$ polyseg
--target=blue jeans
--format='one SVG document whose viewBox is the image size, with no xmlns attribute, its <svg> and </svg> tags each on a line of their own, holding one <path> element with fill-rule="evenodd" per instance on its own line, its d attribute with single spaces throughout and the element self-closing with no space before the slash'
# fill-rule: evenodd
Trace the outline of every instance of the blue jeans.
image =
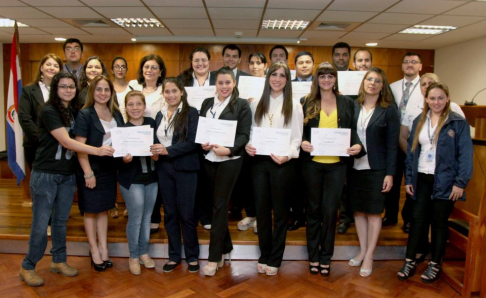
<svg viewBox="0 0 486 298">
<path fill-rule="evenodd" d="M 129 215 L 126 231 L 130 255 L 130 258 L 137 258 L 141 255 L 147 254 L 149 245 L 150 235 L 150 229 L 151 217 L 157 194 L 158 188 L 158 184 L 155 182 L 148 185 L 138 184 L 131 184 L 130 188 L 127 189 L 120 185 L 120 189 L 124 199 Z"/>
<path fill-rule="evenodd" d="M 52 262 L 57 263 L 66 262 L 67 257 L 66 250 L 66 227 L 70 212 L 75 190 L 75 178 L 74 174 L 70 175 L 54 174 L 33 171 L 31 173 L 30 186 L 33 205 L 32 208 L 33 215 L 29 243 L 29 249 L 22 263 L 22 267 L 27 270 L 33 270 L 37 262 L 41 260 L 46 250 L 48 240 L 47 233 L 47 227 L 52 210 L 51 236 L 52 242 L 52 247 L 51 251 L 52 257 Z"/>
</svg>

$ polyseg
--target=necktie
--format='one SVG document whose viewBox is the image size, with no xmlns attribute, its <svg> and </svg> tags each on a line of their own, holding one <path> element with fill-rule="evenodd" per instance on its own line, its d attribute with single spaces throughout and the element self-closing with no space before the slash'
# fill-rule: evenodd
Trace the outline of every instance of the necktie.
<svg viewBox="0 0 486 298">
<path fill-rule="evenodd" d="M 412 82 L 408 82 L 408 80 L 405 84 L 406 87 L 403 93 L 399 108 L 401 112 L 401 117 L 403 120 L 404 113 L 405 115 L 405 111 L 410 95 L 410 87 L 412 84 Z"/>
</svg>

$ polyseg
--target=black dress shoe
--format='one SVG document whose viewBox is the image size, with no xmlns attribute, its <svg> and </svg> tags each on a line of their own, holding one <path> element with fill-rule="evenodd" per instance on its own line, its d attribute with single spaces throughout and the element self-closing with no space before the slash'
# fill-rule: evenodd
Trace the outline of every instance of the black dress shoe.
<svg viewBox="0 0 486 298">
<path fill-rule="evenodd" d="M 410 222 L 406 222 L 402 228 L 402 229 L 404 233 L 408 233 L 410 232 L 411 224 Z"/>
<path fill-rule="evenodd" d="M 287 231 L 292 231 L 297 230 L 301 227 L 305 226 L 305 223 L 303 221 L 299 220 L 293 220 L 287 227 Z"/>
<path fill-rule="evenodd" d="M 167 272 L 165 273 L 171 272 L 180 264 L 178 263 L 170 264 L 168 263 L 172 261 L 170 261 L 166 263 L 163 267 L 163 272 Z"/>
<path fill-rule="evenodd" d="M 89 256 L 91 260 L 91 265 L 94 267 L 95 271 L 101 272 L 106 270 L 106 266 L 104 262 L 100 264 L 95 263 L 92 258 L 91 252 L 89 252 Z"/>
<path fill-rule="evenodd" d="M 188 270 L 190 273 L 194 273 L 199 271 L 200 267 L 198 263 L 194 265 L 188 264 Z"/>
<path fill-rule="evenodd" d="M 350 223 L 346 222 L 339 222 L 338 226 L 337 227 L 337 232 L 340 234 L 345 234 L 350 225 Z"/>
<path fill-rule="evenodd" d="M 103 261 L 104 264 L 106 268 L 111 268 L 113 267 L 113 263 L 111 259 L 110 259 L 106 261 Z"/>
<path fill-rule="evenodd" d="M 382 226 L 393 226 L 397 224 L 397 220 L 392 220 L 386 217 L 385 216 L 382 220 Z"/>
</svg>

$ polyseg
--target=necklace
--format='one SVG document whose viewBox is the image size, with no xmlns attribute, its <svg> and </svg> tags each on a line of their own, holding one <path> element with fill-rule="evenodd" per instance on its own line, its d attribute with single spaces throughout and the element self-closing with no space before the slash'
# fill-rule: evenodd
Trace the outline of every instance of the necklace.
<svg viewBox="0 0 486 298">
<path fill-rule="evenodd" d="M 157 90 L 159 88 L 152 89 L 154 90 L 148 90 L 147 88 L 143 88 L 143 90 L 147 93 L 151 93 Z"/>
<path fill-rule="evenodd" d="M 272 112 L 270 114 L 270 110 L 268 113 L 267 111 L 267 116 L 269 120 L 270 124 L 270 128 L 271 127 L 273 126 L 273 119 L 275 112 L 278 108 L 280 105 L 279 106 L 276 102 Z M 271 103 L 271 98 L 270 101 Z"/>
</svg>

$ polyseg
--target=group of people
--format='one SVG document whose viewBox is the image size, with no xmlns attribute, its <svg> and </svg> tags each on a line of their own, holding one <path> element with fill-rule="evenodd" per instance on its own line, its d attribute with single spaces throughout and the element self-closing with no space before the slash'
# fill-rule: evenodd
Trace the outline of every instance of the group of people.
<svg viewBox="0 0 486 298">
<path fill-rule="evenodd" d="M 182 239 L 189 272 L 199 272 L 199 245 L 196 227 L 199 221 L 210 233 L 208 264 L 202 270 L 207 277 L 215 275 L 233 249 L 228 224 L 230 204 L 237 210 L 246 209 L 247 216 L 237 224 L 240 231 L 252 228 L 257 232 L 261 255 L 257 264 L 258 273 L 276 275 L 283 259 L 287 231 L 306 225 L 310 274 L 330 275 L 336 227 L 345 231 L 354 216 L 360 245 L 360 252 L 348 262 L 350 266 L 360 266 L 360 276 L 372 275 L 374 253 L 382 225 L 395 224 L 399 207 L 386 207 L 387 195 L 400 186 L 404 169 L 411 225 L 405 264 L 397 276 L 403 281 L 414 274 L 417 263 L 424 260 L 429 248 L 428 230 L 432 227 L 431 260 L 421 279 L 432 283 L 439 275 L 447 237 L 447 221 L 456 200 L 465 199 L 464 189 L 472 173 L 472 144 L 468 126 L 459 107 L 450 101 L 448 88 L 433 73 L 420 76 L 421 58 L 418 53 L 409 52 L 401 60 L 405 78 L 390 85 L 384 71 L 372 65 L 372 53 L 362 48 L 353 55 L 355 70 L 366 71 L 356 98 L 345 96 L 339 92 L 338 71 L 349 71 L 350 46 L 340 42 L 333 47 L 333 63 L 324 62 L 315 67 L 313 54 L 302 51 L 295 56 L 296 81 L 313 81 L 310 93 L 299 100 L 292 99 L 291 72 L 287 64 L 288 53 L 284 46 L 275 46 L 270 53 L 270 66 L 263 52 L 249 55 L 250 75 L 237 68 L 241 60 L 241 48 L 228 44 L 222 51 L 225 66 L 215 71 L 209 71 L 211 55 L 205 47 L 196 47 L 190 55 L 191 66 L 177 77 L 166 77 L 167 71 L 163 59 L 155 54 L 146 55 L 140 62 L 136 80 L 126 82 L 127 62 L 123 57 L 114 57 L 111 67 L 113 81 L 100 57 L 90 57 L 81 65 L 83 45 L 78 39 L 68 39 L 64 44 L 66 64 L 55 53 L 42 57 L 37 77 L 33 83 L 24 87 L 19 105 L 19 118 L 25 133 L 24 147 L 27 160 L 32 170 L 30 183 L 33 206 L 33 218 L 28 252 L 21 265 L 20 278 L 31 286 L 43 285 L 43 280 L 35 271 L 36 264 L 43 256 L 47 243 L 46 228 L 51 225 L 52 245 L 51 271 L 74 277 L 79 272 L 66 262 L 66 226 L 76 188 L 90 248 L 91 263 L 98 272 L 112 267 L 107 244 L 108 211 L 114 208 L 118 182 L 128 211 L 127 237 L 130 256 L 128 262 L 130 273 L 141 275 L 141 267 L 154 268 L 155 264 L 148 254 L 150 233 L 157 230 L 161 219 L 160 208 L 164 207 L 164 225 L 169 239 L 169 260 L 163 267 L 163 272 L 171 272 L 181 263 Z M 125 155 L 121 158 L 113 158 L 111 131 L 117 127 L 131 127 L 148 125 L 154 129 L 151 157 Z M 346 156 L 313 156 L 312 131 L 317 128 L 346 128 L 352 133 Z M 237 121 L 234 145 L 230 147 L 209 143 L 195 144 L 199 117 Z M 259 148 L 251 143 L 255 128 L 286 129 L 290 131 L 290 140 L 282 155 L 258 155 Z M 262 98 L 244 99 L 239 97 L 238 78 L 249 75 L 266 77 Z M 188 104 L 187 93 L 183 87 L 212 86 L 216 88 L 216 95 L 204 100 L 199 111 Z M 337 226 L 340 204 L 344 206 L 340 213 L 349 217 Z M 386 208 L 385 219 L 380 218 Z"/>
</svg>

